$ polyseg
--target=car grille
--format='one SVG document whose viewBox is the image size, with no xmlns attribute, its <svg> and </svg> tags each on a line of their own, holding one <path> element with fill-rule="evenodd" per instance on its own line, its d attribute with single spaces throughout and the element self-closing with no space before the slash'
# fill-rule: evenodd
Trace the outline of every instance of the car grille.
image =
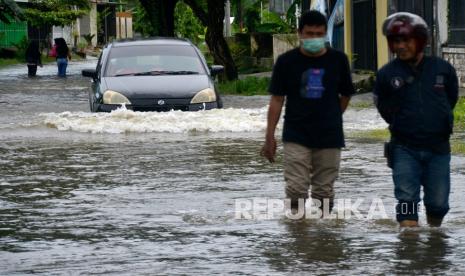
<svg viewBox="0 0 465 276">
<path fill-rule="evenodd" d="M 152 106 L 139 106 L 133 105 L 132 108 L 134 111 L 149 112 L 164 112 L 174 110 L 188 111 L 189 109 L 189 107 L 185 105 L 179 106 L 181 105 L 176 105 Z"/>
<path fill-rule="evenodd" d="M 189 109 L 190 99 L 170 99 L 148 98 L 141 99 L 130 99 L 132 106 L 133 111 L 145 111 L 150 112 L 155 111 L 159 112 L 175 110 L 188 111 Z M 162 105 L 158 104 L 159 100 L 163 100 L 164 104 Z"/>
</svg>

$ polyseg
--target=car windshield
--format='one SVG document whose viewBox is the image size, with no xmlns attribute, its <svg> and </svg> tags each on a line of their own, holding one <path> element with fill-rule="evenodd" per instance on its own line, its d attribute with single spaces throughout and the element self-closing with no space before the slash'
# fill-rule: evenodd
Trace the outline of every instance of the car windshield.
<svg viewBox="0 0 465 276">
<path fill-rule="evenodd" d="M 204 67 L 196 51 L 192 46 L 172 45 L 148 45 L 140 46 L 116 47 L 111 49 L 105 72 L 105 76 L 112 77 L 134 75 L 165 75 L 198 74 L 206 74 Z"/>
</svg>

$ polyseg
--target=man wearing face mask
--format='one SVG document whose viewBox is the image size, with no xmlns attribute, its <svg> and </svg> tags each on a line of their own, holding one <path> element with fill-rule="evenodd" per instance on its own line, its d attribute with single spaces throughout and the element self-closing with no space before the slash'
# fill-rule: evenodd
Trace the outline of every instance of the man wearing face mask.
<svg viewBox="0 0 465 276">
<path fill-rule="evenodd" d="M 283 133 L 285 191 L 292 210 L 301 214 L 311 186 L 311 197 L 317 205 L 320 204 L 322 211 L 331 212 L 334 199 L 334 183 L 338 175 L 340 162 L 341 148 L 345 146 L 342 123 L 342 115 L 348 105 L 350 98 L 355 92 L 352 82 L 348 60 L 344 53 L 325 46 L 327 23 L 325 16 L 317 11 L 308 11 L 303 14 L 299 23 L 298 33 L 300 40 L 300 46 L 279 56 L 274 67 L 269 91 L 271 95 L 268 112 L 266 136 L 264 145 L 261 151 L 261 155 L 267 158 L 270 162 L 274 162 L 277 145 L 275 138 L 275 131 L 284 102 L 286 102 Z"/>
<path fill-rule="evenodd" d="M 400 12 L 392 15 L 385 20 L 383 27 L 383 32 L 387 39 L 390 50 L 396 55 L 395 59 L 380 69 L 377 74 L 374 92 L 376 105 L 381 115 L 388 124 L 391 135 L 391 139 L 387 152 L 388 159 L 393 172 L 394 190 L 395 196 L 398 201 L 396 208 L 397 219 L 401 227 L 409 227 L 418 226 L 418 205 L 420 201 L 420 190 L 423 185 L 427 222 L 431 226 L 440 226 L 443 219 L 449 209 L 448 199 L 450 188 L 450 145 L 449 140 L 453 127 L 453 110 L 458 98 L 458 80 L 454 68 L 447 62 L 437 57 L 425 56 L 424 51 L 428 38 L 428 30 L 427 25 L 421 17 L 410 13 Z"/>
</svg>

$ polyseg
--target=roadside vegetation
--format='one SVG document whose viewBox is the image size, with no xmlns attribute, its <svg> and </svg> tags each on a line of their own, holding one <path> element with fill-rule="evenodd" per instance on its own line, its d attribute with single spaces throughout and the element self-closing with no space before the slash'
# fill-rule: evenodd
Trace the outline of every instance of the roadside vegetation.
<svg viewBox="0 0 465 276">
<path fill-rule="evenodd" d="M 465 155 L 465 143 L 459 140 L 452 140 L 451 143 L 451 152 L 454 154 L 461 155 Z"/>
<path fill-rule="evenodd" d="M 268 95 L 268 89 L 270 78 L 268 77 L 247 77 L 244 79 L 242 79 L 231 81 L 222 82 L 218 83 L 218 88 L 221 94 L 235 95 L 242 95 L 246 96 L 257 95 Z"/>
<path fill-rule="evenodd" d="M 386 141 L 390 138 L 390 134 L 388 129 L 373 129 L 371 130 L 365 130 L 348 132 L 346 135 L 350 138 L 361 139 L 371 140 L 382 141 Z"/>
<path fill-rule="evenodd" d="M 458 102 L 454 110 L 455 128 L 456 131 L 460 131 L 461 132 L 465 131 L 465 97 L 460 97 Z"/>
<path fill-rule="evenodd" d="M 465 134 L 465 97 L 461 97 L 458 102 L 454 110 L 454 133 L 451 138 L 451 150 L 453 154 L 465 155 L 465 142 L 463 142 L 463 137 Z M 355 139 L 359 139 L 377 141 L 381 142 L 384 141 L 388 141 L 390 137 L 389 129 L 376 129 L 374 130 L 358 131 L 347 133 L 347 137 Z M 370 106 L 365 107 L 370 109 Z M 361 103 L 360 106 L 364 106 Z"/>
<path fill-rule="evenodd" d="M 21 63 L 21 61 L 19 61 L 19 60 L 15 58 L 10 58 L 12 59 L 0 59 L 0 68 L 6 67 L 7 66 Z"/>
<path fill-rule="evenodd" d="M 246 77 L 242 79 L 230 81 L 220 80 L 218 84 L 219 91 L 223 94 L 234 95 L 246 95 L 250 96 L 257 95 L 268 95 L 268 88 L 270 83 L 271 77 L 260 77 L 252 75 L 247 76 L 247 74 L 261 72 L 268 72 L 272 70 L 271 68 L 255 71 L 253 70 L 258 68 L 253 66 L 249 68 L 249 73 L 247 69 L 243 69 L 243 73 Z M 374 108 L 374 105 L 372 101 L 356 101 L 350 103 L 350 108 L 354 109 L 359 110 L 367 108 Z M 359 81 L 354 83 L 354 85 L 357 91 L 363 91 L 358 88 L 365 85 L 365 81 Z M 206 53 L 207 62 L 211 63 L 209 57 L 208 53 Z"/>
<path fill-rule="evenodd" d="M 354 109 L 359 110 L 369 108 L 374 108 L 374 105 L 372 101 L 359 101 L 357 102 L 351 101 L 349 107 L 350 109 Z"/>
</svg>

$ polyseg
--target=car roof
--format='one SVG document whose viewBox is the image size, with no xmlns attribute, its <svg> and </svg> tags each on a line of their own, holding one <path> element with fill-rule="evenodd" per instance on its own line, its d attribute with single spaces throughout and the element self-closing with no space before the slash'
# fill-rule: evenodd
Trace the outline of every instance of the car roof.
<svg viewBox="0 0 465 276">
<path fill-rule="evenodd" d="M 178 38 L 156 37 L 157 38 L 140 39 L 118 40 L 111 43 L 111 47 L 118 47 L 137 46 L 158 45 L 172 45 L 174 46 L 179 45 L 188 46 L 192 46 L 192 44 L 189 40 L 185 39 Z"/>
</svg>

